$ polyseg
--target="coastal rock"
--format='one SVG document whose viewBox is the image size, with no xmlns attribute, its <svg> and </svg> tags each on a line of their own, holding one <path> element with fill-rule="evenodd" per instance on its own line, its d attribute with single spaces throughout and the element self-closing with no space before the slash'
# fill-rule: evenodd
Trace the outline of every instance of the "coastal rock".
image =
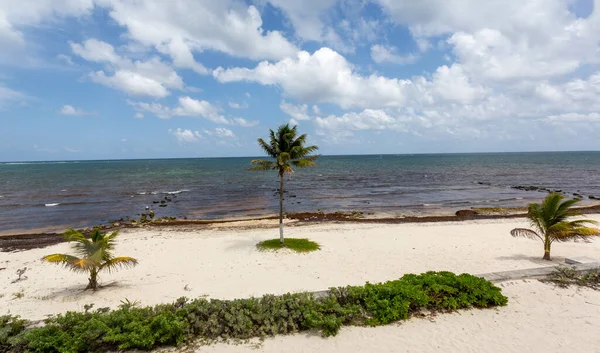
<svg viewBox="0 0 600 353">
<path fill-rule="evenodd" d="M 478 212 L 477 212 L 473 210 L 460 210 L 455 213 L 455 214 L 457 217 L 466 218 L 472 218 L 478 216 Z"/>
<path fill-rule="evenodd" d="M 596 200 L 600 200 L 600 197 L 597 197 L 593 195 L 591 195 L 590 194 L 589 199 Z"/>
</svg>

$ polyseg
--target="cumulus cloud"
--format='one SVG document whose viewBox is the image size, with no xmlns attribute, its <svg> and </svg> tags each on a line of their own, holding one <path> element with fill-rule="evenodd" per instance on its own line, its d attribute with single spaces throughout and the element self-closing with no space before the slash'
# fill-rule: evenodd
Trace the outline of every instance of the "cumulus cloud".
<svg viewBox="0 0 600 353">
<path fill-rule="evenodd" d="M 142 111 L 146 111 L 151 113 L 162 119 L 168 119 L 174 116 L 195 117 L 201 117 L 206 119 L 215 123 L 227 124 L 231 124 L 231 122 L 219 113 L 219 110 L 207 101 L 194 99 L 188 96 L 178 98 L 178 105 L 172 108 L 158 103 L 152 103 L 128 101 L 129 104 Z"/>
<path fill-rule="evenodd" d="M 181 143 L 190 143 L 197 142 L 203 138 L 203 136 L 197 131 L 193 131 L 189 129 L 184 129 L 178 128 L 175 130 L 169 129 L 168 132 L 172 135 Z"/>
<path fill-rule="evenodd" d="M 77 108 L 71 105 L 64 105 L 58 112 L 63 115 L 75 116 L 79 116 L 94 115 L 91 113 L 87 112 L 83 109 Z"/>
<path fill-rule="evenodd" d="M 211 130 L 206 129 L 202 131 L 207 135 L 213 136 L 221 138 L 230 138 L 232 139 L 236 137 L 234 133 L 230 129 L 217 127 Z"/>
<path fill-rule="evenodd" d="M 145 60 L 131 60 L 116 53 L 113 46 L 105 42 L 94 39 L 89 39 L 81 43 L 70 43 L 73 53 L 88 61 L 108 65 L 108 69 L 112 74 L 108 74 L 103 70 L 89 73 L 90 79 L 94 82 L 117 89 L 133 96 L 148 96 L 156 98 L 162 98 L 170 95 L 169 89 L 183 90 L 185 86 L 181 77 L 174 71 L 172 67 L 165 63 L 159 58 L 155 56 Z"/>
<path fill-rule="evenodd" d="M 407 64 L 411 64 L 415 62 L 420 57 L 416 54 L 412 54 L 402 55 L 398 54 L 398 49 L 392 46 L 378 45 L 380 44 L 371 46 L 371 57 L 374 62 L 378 63 L 382 63 Z"/>
<path fill-rule="evenodd" d="M 237 117 L 232 119 L 234 123 L 240 126 L 245 127 L 251 127 L 255 126 L 259 124 L 259 121 L 255 120 L 251 121 L 249 121 L 243 118 Z"/>
<path fill-rule="evenodd" d="M 406 92 L 406 86 L 411 83 L 406 80 L 384 77 L 375 75 L 367 76 L 362 76 L 353 71 L 353 66 L 341 55 L 330 48 L 322 48 L 311 54 L 303 50 L 294 58 L 287 58 L 275 63 L 264 61 L 258 64 L 254 69 L 242 68 L 234 68 L 226 69 L 219 67 L 213 73 L 214 77 L 221 82 L 249 81 L 258 82 L 264 85 L 277 85 L 282 87 L 285 92 L 301 101 L 318 102 L 328 102 L 337 104 L 344 108 L 357 107 L 365 107 L 370 105 L 389 106 L 398 106 L 404 103 Z"/>
<path fill-rule="evenodd" d="M 205 50 L 212 50 L 239 57 L 254 59 L 277 59 L 294 54 L 298 50 L 278 31 L 267 31 L 262 28 L 262 18 L 254 5 L 246 6 L 233 0 L 211 1 L 213 0 L 188 1 L 180 0 L 177 5 L 167 1 L 151 2 L 141 1 L 129 2 L 114 0 L 103 0 L 99 5 L 110 9 L 109 15 L 118 24 L 126 28 L 128 37 L 144 45 L 153 47 L 172 58 L 174 64 L 179 67 L 193 69 L 201 73 L 206 71 L 193 57 L 193 52 L 200 53 Z"/>
<path fill-rule="evenodd" d="M 173 117 L 198 117 L 206 119 L 214 123 L 230 125 L 238 125 L 244 127 L 251 127 L 257 125 L 259 121 L 249 121 L 240 117 L 227 118 L 221 114 L 221 110 L 213 105 L 209 102 L 204 100 L 197 100 L 187 96 L 178 98 L 178 105 L 171 107 L 155 102 L 150 103 L 144 102 L 139 102 L 128 100 L 128 104 L 134 107 L 138 112 L 140 118 L 143 117 L 142 111 L 148 112 L 162 119 L 169 119 Z"/>
<path fill-rule="evenodd" d="M 308 108 L 307 104 L 300 105 L 294 105 L 283 101 L 280 105 L 280 109 L 296 121 L 301 120 L 309 120 L 312 118 L 307 114 Z"/>
<path fill-rule="evenodd" d="M 359 108 L 381 108 L 402 107 L 409 103 L 432 104 L 437 101 L 469 102 L 476 98 L 481 98 L 485 95 L 486 89 L 470 79 L 461 65 L 442 66 L 433 73 L 431 79 L 421 76 L 408 79 L 391 78 L 374 74 L 367 76 L 360 75 L 342 55 L 328 48 L 321 48 L 311 55 L 307 52 L 300 52 L 296 59 L 288 58 L 275 63 L 261 62 L 253 69 L 243 68 L 217 69 L 212 73 L 219 82 L 252 81 L 267 85 L 277 85 L 283 88 L 284 92 L 300 101 L 311 102 L 334 103 L 344 109 Z"/>
</svg>

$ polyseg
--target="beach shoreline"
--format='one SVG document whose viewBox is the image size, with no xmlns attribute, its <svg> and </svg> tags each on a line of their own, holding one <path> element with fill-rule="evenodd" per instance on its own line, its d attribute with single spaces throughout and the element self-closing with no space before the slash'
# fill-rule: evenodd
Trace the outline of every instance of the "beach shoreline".
<svg viewBox="0 0 600 353">
<path fill-rule="evenodd" d="M 489 209 L 485 208 L 486 212 L 480 212 L 481 208 L 461 209 L 451 212 L 442 212 L 434 214 L 414 215 L 409 216 L 384 212 L 373 214 L 365 214 L 361 212 L 336 212 L 332 213 L 314 212 L 288 213 L 283 219 L 288 226 L 299 226 L 317 223 L 396 224 L 417 223 L 461 222 L 475 220 L 514 219 L 526 217 L 525 207 L 519 208 L 501 208 Z M 200 229 L 208 227 L 226 227 L 238 229 L 255 229 L 269 227 L 273 228 L 278 227 L 278 214 L 268 214 L 263 216 L 251 217 L 234 217 L 218 219 L 160 219 L 149 221 L 145 223 L 133 223 L 125 221 L 123 219 L 106 224 L 80 229 L 82 232 L 87 232 L 96 227 L 106 231 L 119 231 L 127 229 L 161 229 L 165 228 Z M 24 250 L 54 245 L 65 241 L 61 234 L 70 226 L 66 225 L 61 227 L 48 227 L 36 229 L 23 229 L 0 231 L 0 252 L 7 251 Z M 582 214 L 600 214 L 600 204 L 589 202 L 577 208 Z"/>
</svg>

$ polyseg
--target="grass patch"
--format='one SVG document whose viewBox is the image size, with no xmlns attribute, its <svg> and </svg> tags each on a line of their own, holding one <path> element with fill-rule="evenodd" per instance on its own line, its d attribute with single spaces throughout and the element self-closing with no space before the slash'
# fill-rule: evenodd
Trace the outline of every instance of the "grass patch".
<svg viewBox="0 0 600 353">
<path fill-rule="evenodd" d="M 428 272 L 420 275 L 408 274 L 399 279 L 382 283 L 334 288 L 330 289 L 327 297 L 316 297 L 311 293 L 300 293 L 280 295 L 266 295 L 260 298 L 228 300 L 179 298 L 176 302 L 152 307 L 140 307 L 126 300 L 116 311 L 103 308 L 92 311 L 90 305 L 85 312 L 69 312 L 46 319 L 43 327 L 29 327 L 31 323 L 14 316 L 0 316 L 0 352 L 99 352 L 138 349 L 149 350 L 161 346 L 172 346 L 198 341 L 208 343 L 220 340 L 245 340 L 318 329 L 323 336 L 335 336 L 343 325 L 370 326 L 384 325 L 419 315 L 424 311 L 431 313 L 450 312 L 460 309 L 493 307 L 507 304 L 507 298 L 503 296 L 500 289 L 484 279 L 467 274 L 456 275 L 449 272 Z"/>
<path fill-rule="evenodd" d="M 569 287 L 573 285 L 590 288 L 596 290 L 600 290 L 600 269 L 590 270 L 592 271 L 580 272 L 576 271 L 575 268 L 563 267 L 557 267 L 555 271 L 549 275 L 546 279 L 541 280 L 542 282 L 551 283 L 563 288 Z"/>
<path fill-rule="evenodd" d="M 286 238 L 283 244 L 281 244 L 280 239 L 272 239 L 260 242 L 256 245 L 259 251 L 276 251 L 282 249 L 289 249 L 301 253 L 305 253 L 320 250 L 320 245 L 317 243 L 309 240 L 305 238 Z"/>
</svg>

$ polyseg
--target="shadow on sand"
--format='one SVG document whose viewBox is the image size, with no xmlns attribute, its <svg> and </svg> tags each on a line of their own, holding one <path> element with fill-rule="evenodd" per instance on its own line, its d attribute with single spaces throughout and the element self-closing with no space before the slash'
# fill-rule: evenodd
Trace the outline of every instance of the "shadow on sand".
<svg viewBox="0 0 600 353">
<path fill-rule="evenodd" d="M 507 260 L 528 261 L 537 265 L 544 266 L 556 266 L 564 263 L 564 257 L 552 257 L 552 261 L 543 260 L 541 256 L 535 256 L 520 254 L 516 254 L 514 255 L 497 257 L 496 259 L 501 260 Z"/>
</svg>

